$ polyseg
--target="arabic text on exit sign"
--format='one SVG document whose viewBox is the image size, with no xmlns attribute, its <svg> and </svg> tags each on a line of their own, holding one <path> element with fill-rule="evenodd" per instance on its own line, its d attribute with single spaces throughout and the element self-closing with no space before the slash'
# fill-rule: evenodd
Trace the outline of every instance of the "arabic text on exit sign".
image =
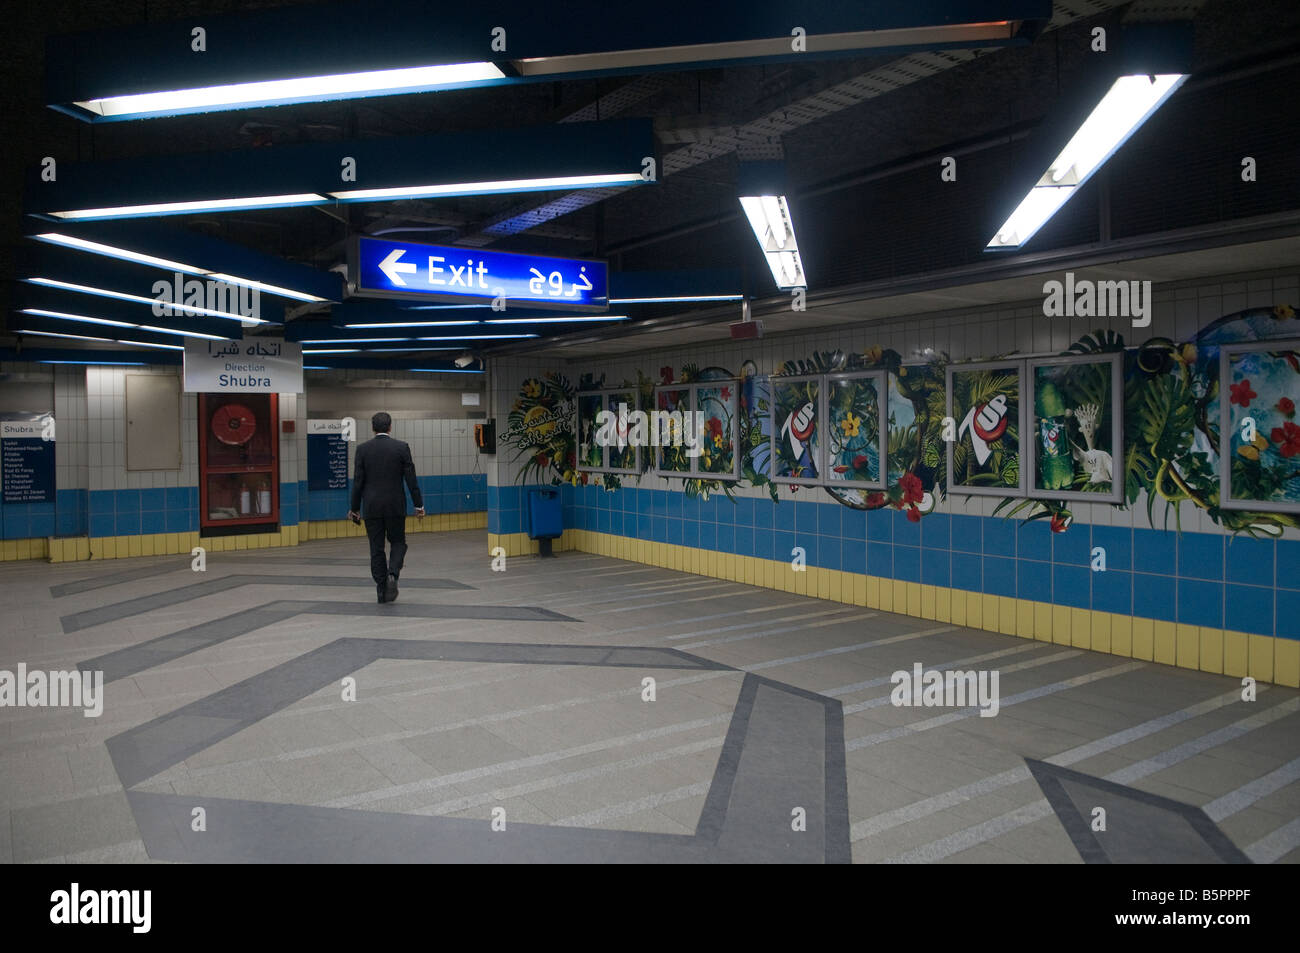
<svg viewBox="0 0 1300 953">
<path fill-rule="evenodd" d="M 351 271 L 358 296 L 417 298 L 487 305 L 500 296 L 512 306 L 590 311 L 603 311 L 608 309 L 608 272 L 606 262 L 537 256 L 359 237 L 354 245 Z"/>
</svg>

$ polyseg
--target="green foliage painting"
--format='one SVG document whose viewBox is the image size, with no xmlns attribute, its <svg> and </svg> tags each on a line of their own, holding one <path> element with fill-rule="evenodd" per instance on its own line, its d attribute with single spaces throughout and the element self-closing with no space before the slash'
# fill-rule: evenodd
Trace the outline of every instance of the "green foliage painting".
<svg viewBox="0 0 1300 953">
<path fill-rule="evenodd" d="M 603 408 L 603 400 L 600 394 L 580 395 L 577 400 L 577 424 L 579 432 L 577 443 L 578 467 L 597 468 L 604 466 L 603 449 L 594 439 L 597 432 L 597 415 Z"/>
<path fill-rule="evenodd" d="M 696 410 L 703 414 L 704 424 L 703 443 L 697 469 L 702 472 L 729 475 L 735 473 L 736 459 L 733 432 L 736 410 L 736 395 L 732 384 L 726 383 L 711 387 L 699 386 L 696 393 Z"/>
<path fill-rule="evenodd" d="M 819 413 L 820 383 L 818 379 L 800 380 L 777 380 L 772 381 L 772 398 L 775 410 L 775 429 L 772 454 L 772 479 L 812 480 L 819 476 L 819 457 L 821 453 L 821 441 Z"/>
<path fill-rule="evenodd" d="M 1030 492 L 1111 494 L 1114 487 L 1114 429 L 1115 419 L 1114 360 L 1107 358 L 1095 360 L 1074 360 L 1031 365 L 1034 411 L 1031 438 L 1034 442 L 1034 468 Z"/>
<path fill-rule="evenodd" d="M 827 478 L 848 483 L 877 484 L 882 482 L 880 451 L 880 397 L 877 391 L 877 381 L 870 377 L 832 378 L 828 381 L 827 404 L 827 433 L 828 457 Z"/>
<path fill-rule="evenodd" d="M 1021 485 L 1021 449 L 1019 429 L 1020 401 L 1020 370 L 1017 364 L 987 364 L 953 367 L 950 371 L 951 413 L 956 429 L 950 469 L 951 489 L 1013 496 Z"/>
</svg>

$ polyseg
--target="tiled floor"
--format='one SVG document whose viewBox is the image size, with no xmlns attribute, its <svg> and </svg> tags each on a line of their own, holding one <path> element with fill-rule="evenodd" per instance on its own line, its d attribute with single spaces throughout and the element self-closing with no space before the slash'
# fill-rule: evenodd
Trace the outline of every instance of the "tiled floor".
<svg viewBox="0 0 1300 953">
<path fill-rule="evenodd" d="M 510 561 L 506 573 L 492 573 L 481 532 L 414 536 L 398 603 L 376 606 L 359 540 L 315 542 L 290 550 L 209 555 L 206 574 L 192 573 L 189 556 L 61 565 L 21 564 L 0 568 L 0 599 L 6 607 L 0 670 L 101 669 L 107 678 L 103 716 L 86 719 L 80 709 L 0 708 L 0 861 L 244 861 L 248 860 L 1061 862 L 1300 861 L 1300 693 L 1265 685 L 1254 703 L 1241 700 L 1238 680 L 847 606 L 578 553 Z M 999 671 L 1000 711 L 987 719 L 972 708 L 895 707 L 890 675 L 919 662 L 928 668 Z"/>
</svg>

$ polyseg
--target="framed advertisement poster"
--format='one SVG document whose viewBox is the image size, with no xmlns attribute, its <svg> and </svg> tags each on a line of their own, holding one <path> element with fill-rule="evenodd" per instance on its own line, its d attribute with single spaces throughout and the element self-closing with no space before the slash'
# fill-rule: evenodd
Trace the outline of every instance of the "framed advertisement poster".
<svg viewBox="0 0 1300 953">
<path fill-rule="evenodd" d="M 955 438 L 949 445 L 947 457 L 947 480 L 949 491 L 963 494 L 1013 497 L 1024 496 L 1026 491 L 1026 469 L 1022 464 L 1022 434 L 1024 429 L 1025 409 L 1022 399 L 1024 362 L 1017 360 L 970 363 L 947 367 L 947 414 L 954 422 Z"/>
<path fill-rule="evenodd" d="M 1300 512 L 1300 422 L 1295 415 L 1300 398 L 1300 341 L 1288 340 L 1226 345 L 1220 350 L 1220 504 L 1221 508 L 1265 512 Z"/>
<path fill-rule="evenodd" d="M 1029 424 L 1026 440 L 1030 497 L 1120 503 L 1124 498 L 1122 423 L 1123 419 L 1123 355 L 1111 353 L 1032 359 L 1027 362 L 1029 389 L 1027 403 Z"/>
<path fill-rule="evenodd" d="M 633 446 L 629 440 L 629 434 L 631 427 L 629 420 L 633 414 L 639 412 L 639 402 L 636 388 L 630 388 L 623 390 L 605 390 L 605 409 L 615 416 L 614 441 L 607 448 L 606 466 L 609 473 L 634 475 L 641 473 L 641 450 L 639 446 Z"/>
<path fill-rule="evenodd" d="M 831 375 L 824 378 L 826 414 L 825 436 L 827 457 L 823 475 L 827 485 L 841 484 L 866 489 L 883 489 L 887 486 L 886 436 L 888 428 L 887 412 L 888 398 L 886 374 L 882 370 L 852 374 Z"/>
<path fill-rule="evenodd" d="M 732 379 L 716 379 L 687 384 L 661 386 L 655 389 L 654 409 L 647 422 L 655 462 L 654 471 L 658 476 L 721 480 L 738 480 L 740 472 L 738 399 L 739 381 Z"/>
<path fill-rule="evenodd" d="M 819 485 L 823 483 L 825 418 L 823 376 L 771 378 L 771 480 L 776 483 L 803 485 Z"/>
<path fill-rule="evenodd" d="M 737 450 L 739 431 L 737 404 L 739 381 L 731 380 L 701 381 L 694 385 L 693 407 L 704 426 L 701 435 L 702 449 L 696 460 L 696 475 L 724 481 L 739 479 L 740 456 Z"/>
<path fill-rule="evenodd" d="M 577 454 L 577 470 L 582 471 L 602 471 L 605 467 L 605 449 L 596 439 L 599 430 L 598 415 L 604 405 L 603 393 L 599 391 L 588 391 L 575 394 L 575 427 Z"/>
</svg>

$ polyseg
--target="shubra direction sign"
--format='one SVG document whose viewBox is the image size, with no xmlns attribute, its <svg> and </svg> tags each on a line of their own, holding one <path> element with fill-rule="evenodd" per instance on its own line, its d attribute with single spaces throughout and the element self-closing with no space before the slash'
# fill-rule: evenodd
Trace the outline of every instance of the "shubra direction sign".
<svg viewBox="0 0 1300 953">
<path fill-rule="evenodd" d="M 253 338 L 241 340 L 186 340 L 184 355 L 184 391 L 189 392 L 212 393 L 303 393 L 303 366 L 301 345 L 276 338 Z"/>
<path fill-rule="evenodd" d="M 349 273 L 356 296 L 383 297 L 488 305 L 496 301 L 531 308 L 597 312 L 608 310 L 608 267 L 604 261 L 559 258 L 396 241 L 359 236 L 350 244 Z"/>
</svg>

